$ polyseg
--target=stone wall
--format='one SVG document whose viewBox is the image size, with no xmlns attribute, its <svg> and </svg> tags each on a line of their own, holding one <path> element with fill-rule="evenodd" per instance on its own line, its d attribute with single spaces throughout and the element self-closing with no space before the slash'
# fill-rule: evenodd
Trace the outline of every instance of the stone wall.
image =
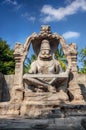
<svg viewBox="0 0 86 130">
<path fill-rule="evenodd" d="M 0 73 L 0 102 L 2 99 L 2 92 L 3 80 L 3 75 L 4 74 Z"/>
<path fill-rule="evenodd" d="M 83 95 L 84 100 L 86 101 L 86 74 L 78 74 L 78 76 L 76 78 L 76 83 L 77 81 L 79 85 L 82 93 Z"/>
<path fill-rule="evenodd" d="M 4 75 L 0 73 L 0 100 L 1 102 L 8 101 L 10 100 L 10 96 L 11 90 L 13 86 L 14 80 L 14 75 Z"/>
</svg>

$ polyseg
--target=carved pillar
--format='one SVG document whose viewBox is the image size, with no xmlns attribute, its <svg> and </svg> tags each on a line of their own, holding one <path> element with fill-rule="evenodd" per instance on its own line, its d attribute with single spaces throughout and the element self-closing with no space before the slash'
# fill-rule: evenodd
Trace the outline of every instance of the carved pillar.
<svg viewBox="0 0 86 130">
<path fill-rule="evenodd" d="M 12 92 L 12 96 L 11 94 L 12 98 L 12 100 L 17 101 L 19 101 L 23 99 L 23 88 L 24 90 L 23 85 L 23 74 L 24 60 L 25 56 L 24 55 L 24 49 L 23 45 L 19 44 L 21 43 L 16 43 L 14 52 L 15 66 L 15 73 L 14 80 L 14 84 Z"/>
<path fill-rule="evenodd" d="M 63 48 L 63 50 L 65 55 L 66 55 L 68 63 L 68 67 L 72 70 L 71 71 L 73 74 L 74 75 L 78 73 L 77 66 L 76 61 L 77 63 L 77 55 L 76 44 L 72 43 L 68 45 L 65 45 Z"/>
<path fill-rule="evenodd" d="M 70 64 L 72 64 L 71 61 L 71 56 L 72 55 L 68 54 L 66 56 L 67 58 L 68 66 L 71 70 L 72 66 L 71 68 L 72 65 Z"/>
<path fill-rule="evenodd" d="M 77 64 L 76 65 L 77 61 L 77 55 L 76 44 L 72 43 L 68 45 L 68 52 L 69 50 L 67 57 L 70 68 L 71 66 L 70 80 L 69 84 L 69 88 L 68 88 L 70 92 L 73 96 L 74 99 L 72 100 L 76 102 L 83 101 L 84 101 L 83 98 L 83 97 L 80 87 L 77 82 L 76 78 L 78 73 Z"/>
<path fill-rule="evenodd" d="M 76 65 L 77 59 L 77 55 L 78 54 L 74 53 L 72 54 L 71 55 L 71 61 L 72 71 L 74 75 L 78 73 L 77 64 Z"/>
<path fill-rule="evenodd" d="M 15 70 L 14 83 L 15 89 L 23 89 L 23 64 L 22 57 L 17 56 L 16 58 L 15 56 Z"/>
</svg>

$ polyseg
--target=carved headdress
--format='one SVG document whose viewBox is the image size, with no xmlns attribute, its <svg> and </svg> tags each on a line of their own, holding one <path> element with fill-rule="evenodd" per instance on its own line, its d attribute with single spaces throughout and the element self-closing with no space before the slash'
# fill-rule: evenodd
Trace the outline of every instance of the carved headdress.
<svg viewBox="0 0 86 130">
<path fill-rule="evenodd" d="M 40 50 L 44 49 L 48 49 L 51 50 L 51 48 L 48 40 L 44 39 L 44 41 L 43 39 L 41 45 Z"/>
<path fill-rule="evenodd" d="M 40 47 L 41 49 L 43 44 L 43 49 L 45 44 L 45 48 L 49 47 L 47 48 L 50 49 L 55 53 L 57 49 L 57 47 L 59 44 L 60 35 L 56 34 L 52 34 L 50 27 L 50 26 L 45 25 L 47 26 L 45 26 L 44 24 L 42 27 L 41 25 L 41 30 L 39 34 L 37 34 L 39 35 L 35 34 L 36 36 L 37 37 L 33 38 L 32 42 L 31 40 L 33 48 L 36 55 L 38 55 L 40 50 Z"/>
</svg>

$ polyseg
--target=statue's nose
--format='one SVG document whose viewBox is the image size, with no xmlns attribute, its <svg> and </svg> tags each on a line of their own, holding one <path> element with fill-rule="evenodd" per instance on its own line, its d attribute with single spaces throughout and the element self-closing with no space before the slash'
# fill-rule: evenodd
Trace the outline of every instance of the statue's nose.
<svg viewBox="0 0 86 130">
<path fill-rule="evenodd" d="M 49 51 L 47 50 L 43 50 L 41 53 L 44 55 L 49 55 Z"/>
<path fill-rule="evenodd" d="M 47 50 L 45 50 L 45 54 L 47 54 L 48 56 L 49 52 L 48 50 Z"/>
</svg>

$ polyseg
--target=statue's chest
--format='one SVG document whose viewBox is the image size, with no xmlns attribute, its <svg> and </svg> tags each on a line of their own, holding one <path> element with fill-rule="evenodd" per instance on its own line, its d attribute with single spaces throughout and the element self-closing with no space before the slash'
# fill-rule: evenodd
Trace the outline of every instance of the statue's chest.
<svg viewBox="0 0 86 130">
<path fill-rule="evenodd" d="M 42 62 L 38 64 L 38 72 L 44 74 L 54 73 L 54 62 L 50 61 L 52 62 Z"/>
</svg>

